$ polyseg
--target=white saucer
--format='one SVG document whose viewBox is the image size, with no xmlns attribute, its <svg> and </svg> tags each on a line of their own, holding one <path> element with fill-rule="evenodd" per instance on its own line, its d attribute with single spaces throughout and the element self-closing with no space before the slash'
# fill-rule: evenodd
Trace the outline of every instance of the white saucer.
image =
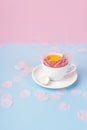
<svg viewBox="0 0 87 130">
<path fill-rule="evenodd" d="M 42 84 L 39 80 L 39 77 L 44 74 L 44 72 L 40 64 L 39 66 L 35 67 L 32 72 L 32 77 L 35 82 L 39 85 L 46 88 L 55 89 L 63 88 L 68 87 L 74 83 L 77 79 L 78 75 L 77 76 L 77 71 L 74 72 L 65 76 L 62 80 L 58 81 L 50 81 L 48 85 L 46 85 Z"/>
</svg>

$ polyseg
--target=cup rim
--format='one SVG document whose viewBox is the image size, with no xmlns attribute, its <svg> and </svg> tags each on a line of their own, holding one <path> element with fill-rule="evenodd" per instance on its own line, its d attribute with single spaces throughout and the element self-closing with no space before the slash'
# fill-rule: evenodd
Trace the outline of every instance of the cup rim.
<svg viewBox="0 0 87 130">
<path fill-rule="evenodd" d="M 41 64 L 46 67 L 48 68 L 55 69 L 59 69 L 67 67 L 70 63 L 69 63 L 66 65 L 62 67 L 51 67 L 44 64 L 42 60 Z"/>
</svg>

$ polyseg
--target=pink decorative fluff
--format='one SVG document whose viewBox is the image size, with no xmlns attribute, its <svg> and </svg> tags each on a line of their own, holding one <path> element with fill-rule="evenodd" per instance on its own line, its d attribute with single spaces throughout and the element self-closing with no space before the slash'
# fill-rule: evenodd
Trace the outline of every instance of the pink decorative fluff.
<svg viewBox="0 0 87 130">
<path fill-rule="evenodd" d="M 7 98 L 8 99 L 3 99 L 1 102 L 1 106 L 7 108 L 11 107 L 13 103 L 13 101 L 11 99 Z"/>
<path fill-rule="evenodd" d="M 31 67 L 27 66 L 24 70 L 23 73 L 25 76 L 29 75 L 32 71 L 33 67 Z"/>
<path fill-rule="evenodd" d="M 0 95 L 3 94 L 3 90 L 0 89 Z"/>
<path fill-rule="evenodd" d="M 50 99 L 55 101 L 60 99 L 60 95 L 57 94 L 59 93 L 53 93 L 50 97 Z"/>
<path fill-rule="evenodd" d="M 31 91 L 27 89 L 25 89 L 20 92 L 20 96 L 24 98 L 31 96 Z"/>
<path fill-rule="evenodd" d="M 38 91 L 40 90 L 36 91 L 35 95 L 40 101 L 44 101 L 48 100 L 49 97 L 48 96 L 44 91 Z"/>
<path fill-rule="evenodd" d="M 14 68 L 18 70 L 24 69 L 27 65 L 25 61 L 21 61 L 15 65 Z"/>
<path fill-rule="evenodd" d="M 11 88 L 13 85 L 12 81 L 6 81 L 1 85 L 6 88 Z"/>
<path fill-rule="evenodd" d="M 66 111 L 70 109 L 70 104 L 68 103 L 61 103 L 60 105 L 60 109 Z"/>
<path fill-rule="evenodd" d="M 65 94 L 66 92 L 66 88 L 61 89 L 57 90 L 57 93 L 61 94 Z"/>
<path fill-rule="evenodd" d="M 74 96 L 79 96 L 81 93 L 81 91 L 77 89 L 73 90 L 72 89 L 71 94 Z"/>
<path fill-rule="evenodd" d="M 22 77 L 20 76 L 15 76 L 13 79 L 14 82 L 20 82 L 22 79 Z"/>
<path fill-rule="evenodd" d="M 12 95 L 10 94 L 4 94 L 2 97 L 2 99 L 8 99 L 6 98 L 12 99 Z"/>
<path fill-rule="evenodd" d="M 1 106 L 7 108 L 11 107 L 13 103 L 12 96 L 11 94 L 6 94 L 2 96 L 1 102 Z"/>
<path fill-rule="evenodd" d="M 78 112 L 77 113 L 78 118 L 86 122 L 87 122 L 87 111 L 84 111 L 82 110 Z"/>
<path fill-rule="evenodd" d="M 84 92 L 83 95 L 83 97 L 87 98 L 87 92 Z"/>
</svg>

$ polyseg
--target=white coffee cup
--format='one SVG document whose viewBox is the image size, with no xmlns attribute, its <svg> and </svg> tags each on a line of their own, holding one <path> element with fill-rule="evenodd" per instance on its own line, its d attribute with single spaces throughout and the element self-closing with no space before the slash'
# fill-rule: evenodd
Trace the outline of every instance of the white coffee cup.
<svg viewBox="0 0 87 130">
<path fill-rule="evenodd" d="M 43 69 L 45 73 L 50 79 L 51 80 L 55 81 L 63 79 L 64 76 L 73 72 L 76 70 L 76 65 L 75 64 L 71 64 L 69 63 L 63 67 L 54 68 L 52 67 L 46 66 L 42 61 L 42 69 Z"/>
</svg>

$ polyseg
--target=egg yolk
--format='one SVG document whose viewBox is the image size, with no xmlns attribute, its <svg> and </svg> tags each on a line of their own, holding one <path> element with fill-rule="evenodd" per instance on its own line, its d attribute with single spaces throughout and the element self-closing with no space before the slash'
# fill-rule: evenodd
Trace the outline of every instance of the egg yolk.
<svg viewBox="0 0 87 130">
<path fill-rule="evenodd" d="M 62 59 L 62 56 L 58 55 L 51 55 L 47 56 L 47 59 L 51 61 L 58 61 Z"/>
</svg>

